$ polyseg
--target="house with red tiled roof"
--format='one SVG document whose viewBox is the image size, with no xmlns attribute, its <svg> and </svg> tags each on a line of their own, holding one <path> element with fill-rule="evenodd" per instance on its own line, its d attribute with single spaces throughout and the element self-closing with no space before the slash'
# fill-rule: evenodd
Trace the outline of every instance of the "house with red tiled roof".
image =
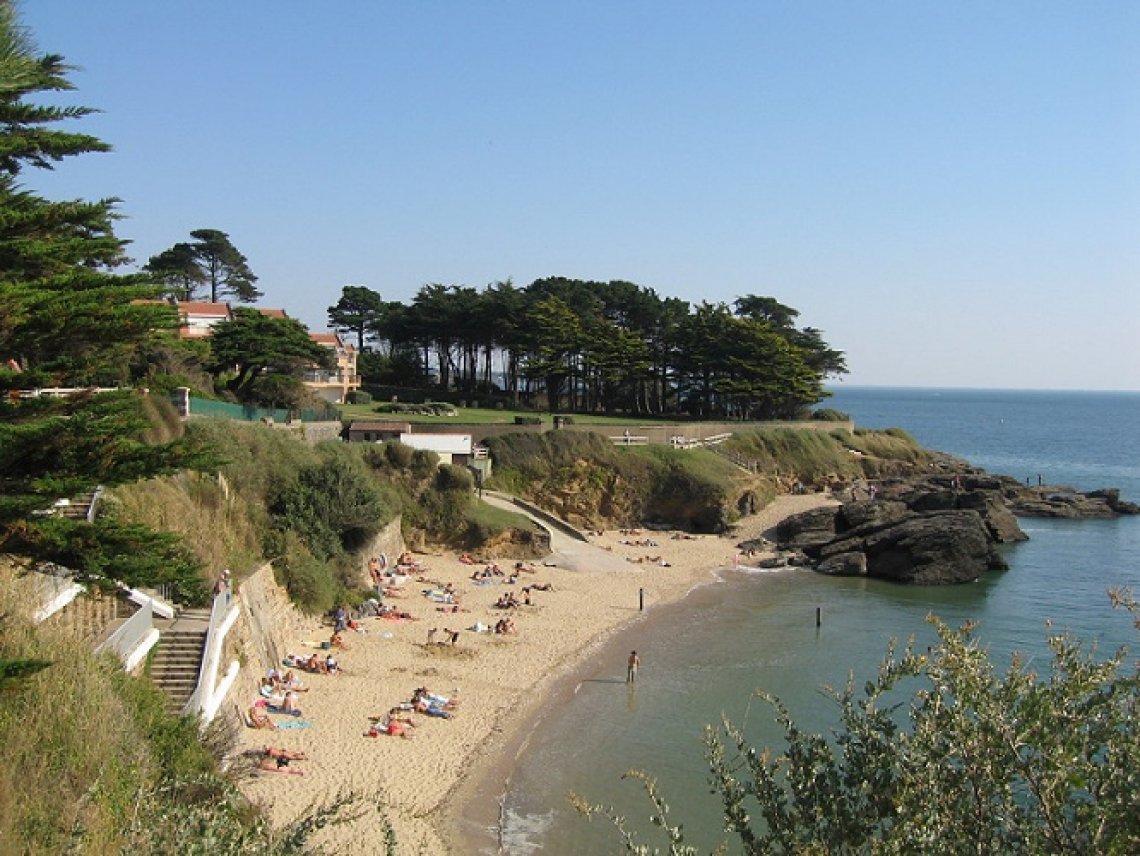
<svg viewBox="0 0 1140 856">
<path fill-rule="evenodd" d="M 232 320 L 233 315 L 230 303 L 189 301 L 172 301 L 180 320 L 179 337 L 186 339 L 198 339 L 205 338 L 211 335 L 212 326 L 222 321 Z"/>
<path fill-rule="evenodd" d="M 345 403 L 350 392 L 360 388 L 361 379 L 357 372 L 357 354 L 355 348 L 335 333 L 311 333 L 312 340 L 334 351 L 336 367 L 328 370 L 315 367 L 305 370 L 302 379 L 305 385 L 326 401 L 336 404 Z M 230 303 L 170 300 L 180 319 L 179 337 L 185 339 L 202 339 L 210 336 L 213 328 L 219 322 L 233 320 L 233 310 Z M 267 317 L 284 319 L 288 317 L 286 310 L 279 308 L 250 307 Z"/>
</svg>

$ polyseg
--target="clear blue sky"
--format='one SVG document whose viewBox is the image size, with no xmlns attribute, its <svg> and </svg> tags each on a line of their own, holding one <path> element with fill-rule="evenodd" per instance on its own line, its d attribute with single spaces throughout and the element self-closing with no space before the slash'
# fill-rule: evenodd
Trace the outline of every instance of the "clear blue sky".
<svg viewBox="0 0 1140 856">
<path fill-rule="evenodd" d="M 1140 390 L 1140 1 L 856 2 L 574 0 L 264 2 L 260 0 L 23 0 L 23 19 L 42 48 L 82 67 L 66 100 L 105 111 L 75 126 L 111 142 L 116 152 L 75 159 L 27 183 L 54 197 L 121 197 L 121 229 L 139 263 L 202 228 L 222 229 L 249 259 L 269 306 L 279 306 L 318 331 L 345 284 L 367 285 L 388 300 L 409 300 L 426 282 L 482 287 L 508 278 L 521 287 L 542 276 L 628 280 L 695 303 L 767 294 L 789 305 L 849 358 L 846 384 Z"/>
</svg>

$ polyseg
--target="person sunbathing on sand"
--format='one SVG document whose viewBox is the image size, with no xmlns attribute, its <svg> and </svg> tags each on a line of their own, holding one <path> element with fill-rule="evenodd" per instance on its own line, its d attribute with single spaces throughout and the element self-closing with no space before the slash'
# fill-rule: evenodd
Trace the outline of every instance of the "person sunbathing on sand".
<svg viewBox="0 0 1140 856">
<path fill-rule="evenodd" d="M 263 752 L 266 757 L 275 758 L 284 758 L 288 760 L 308 760 L 307 754 L 302 751 L 295 751 L 264 745 Z"/>
<path fill-rule="evenodd" d="M 432 706 L 448 709 L 455 709 L 458 705 L 458 700 L 451 698 L 438 695 L 433 693 L 425 686 L 416 689 L 413 694 L 413 704 L 417 701 L 422 701 Z"/>
<path fill-rule="evenodd" d="M 413 616 L 406 611 L 398 610 L 392 607 L 382 607 L 378 618 L 390 620 L 415 620 Z"/>
<path fill-rule="evenodd" d="M 414 733 L 408 725 L 390 717 L 385 727 L 385 732 L 390 736 L 397 736 L 405 739 L 409 739 L 413 737 Z"/>
<path fill-rule="evenodd" d="M 387 721 L 396 721 L 412 727 L 416 726 L 414 719 L 408 713 L 408 708 L 398 705 L 389 710 L 387 717 Z"/>
<path fill-rule="evenodd" d="M 494 630 L 496 634 L 503 635 L 512 635 L 517 633 L 513 620 L 509 618 L 504 618 L 496 623 Z"/>
<path fill-rule="evenodd" d="M 267 707 L 270 712 L 279 713 L 283 713 L 298 717 L 302 715 L 300 710 L 297 706 L 297 695 L 293 692 L 288 690 L 279 701 L 275 698 L 271 700 Z"/>
<path fill-rule="evenodd" d="M 302 682 L 297 678 L 290 669 L 281 678 L 281 684 L 285 689 L 297 692 L 307 692 L 310 688 L 304 686 Z"/>
<path fill-rule="evenodd" d="M 324 674 L 327 671 L 324 663 L 316 653 L 306 658 L 290 654 L 285 659 L 286 663 L 307 672 Z"/>
<path fill-rule="evenodd" d="M 272 730 L 276 730 L 277 726 L 264 710 L 256 705 L 252 705 L 248 712 L 248 717 L 251 727 L 259 729 L 265 728 Z"/>
<path fill-rule="evenodd" d="M 303 771 L 289 768 L 290 759 L 285 757 L 278 756 L 272 757 L 267 756 L 260 761 L 257 768 L 262 771 L 269 772 L 284 773 L 296 775 L 304 775 Z"/>
<path fill-rule="evenodd" d="M 439 707 L 433 706 L 424 701 L 413 702 L 413 709 L 418 712 L 432 717 L 450 719 L 453 715 L 451 711 Z"/>
<path fill-rule="evenodd" d="M 392 708 L 386 717 L 373 722 L 365 736 L 375 737 L 384 734 L 401 737 L 407 739 L 414 737 L 415 722 L 408 716 L 401 716 L 401 707 Z"/>
</svg>

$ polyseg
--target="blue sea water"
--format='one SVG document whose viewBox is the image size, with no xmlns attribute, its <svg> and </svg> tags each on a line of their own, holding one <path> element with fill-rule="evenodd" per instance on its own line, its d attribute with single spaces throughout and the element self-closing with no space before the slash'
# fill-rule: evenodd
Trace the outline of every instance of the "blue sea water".
<svg viewBox="0 0 1140 856">
<path fill-rule="evenodd" d="M 655 778 L 675 822 L 684 822 L 686 842 L 709 852 L 721 841 L 719 803 L 709 792 L 700 739 L 706 725 L 719 723 L 722 715 L 742 726 L 755 745 L 780 747 L 781 733 L 767 705 L 752 695 L 756 688 L 779 696 L 802 727 L 824 733 L 837 724 L 836 709 L 821 687 L 842 688 L 852 677 L 858 686 L 873 676 L 890 640 L 914 638 L 920 650 L 936 638 L 927 616 L 935 615 L 954 627 L 971 620 L 1000 669 L 1014 651 L 1045 660 L 1046 621 L 1097 643 L 1103 652 L 1137 641 L 1128 615 L 1109 609 L 1106 590 L 1122 585 L 1140 590 L 1140 516 L 1099 521 L 1021 520 L 1030 541 L 1005 548 L 1011 568 L 974 584 L 949 587 L 902 587 L 874 580 L 825 578 L 803 570 L 748 574 L 726 571 L 720 584 L 700 588 L 682 603 L 660 609 L 622 634 L 589 665 L 573 692 L 541 720 L 512 776 L 503 804 L 503 853 L 604 854 L 620 851 L 620 839 L 606 821 L 585 822 L 571 807 L 566 794 L 575 792 L 591 803 L 609 805 L 652 844 L 667 850 L 666 842 L 647 820 L 653 808 L 639 785 L 622 777 L 628 769 L 643 769 Z M 850 413 L 860 428 L 903 427 L 924 446 L 959 456 L 994 473 L 1082 489 L 1120 487 L 1126 500 L 1140 501 L 1140 393 L 838 388 L 826 405 Z M 624 659 L 633 648 L 642 656 L 641 680 L 631 689 L 624 684 Z"/>
</svg>

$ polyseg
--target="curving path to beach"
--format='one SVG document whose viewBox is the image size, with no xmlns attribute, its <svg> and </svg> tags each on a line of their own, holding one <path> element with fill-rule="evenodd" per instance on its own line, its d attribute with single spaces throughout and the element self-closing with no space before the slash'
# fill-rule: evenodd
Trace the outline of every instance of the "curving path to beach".
<svg viewBox="0 0 1140 856">
<path fill-rule="evenodd" d="M 242 735 L 243 749 L 255 750 L 268 743 L 306 752 L 313 760 L 294 764 L 305 776 L 264 773 L 248 778 L 242 790 L 265 806 L 272 820 L 281 824 L 303 814 L 312 804 L 349 790 L 381 798 L 403 854 L 461 853 L 456 832 L 464 800 L 494 798 L 466 792 L 462 787 L 502 762 L 544 705 L 557 682 L 598 650 L 612 634 L 658 606 L 677 601 L 696 586 L 714 581 L 716 570 L 732 566 L 736 543 L 768 533 L 785 516 L 835 501 L 821 494 L 781 497 L 757 515 L 743 520 L 730 536 L 671 537 L 676 533 L 644 530 L 636 535 L 608 532 L 585 543 L 552 529 L 552 552 L 533 574 L 522 574 L 517 585 L 478 585 L 470 579 L 472 568 L 451 554 L 420 554 L 423 581 L 407 580 L 404 597 L 389 601 L 415 617 L 409 621 L 364 620 L 361 632 L 344 635 L 350 649 L 339 654 L 346 673 L 336 676 L 304 675 L 311 691 L 301 694 L 304 727 L 270 731 L 247 729 Z M 415 738 L 366 737 L 370 719 L 405 701 L 419 685 L 460 699 L 459 710 L 451 720 L 416 715 Z M 379 815 L 371 811 L 348 823 L 326 827 L 315 839 L 336 852 L 381 852 Z M 511 611 L 518 635 L 496 636 L 470 631 L 477 622 L 491 625 L 506 613 L 493 607 L 500 595 L 513 588 L 521 601 L 521 588 L 532 583 L 550 584 L 554 590 L 531 592 L 532 603 Z M 444 613 L 421 592 L 449 582 L 459 590 L 462 613 Z M 290 644 L 294 653 L 310 654 L 329 633 L 315 623 Z M 456 646 L 427 643 L 430 628 L 461 631 Z M 647 612 L 638 611 L 643 597 Z"/>
</svg>

